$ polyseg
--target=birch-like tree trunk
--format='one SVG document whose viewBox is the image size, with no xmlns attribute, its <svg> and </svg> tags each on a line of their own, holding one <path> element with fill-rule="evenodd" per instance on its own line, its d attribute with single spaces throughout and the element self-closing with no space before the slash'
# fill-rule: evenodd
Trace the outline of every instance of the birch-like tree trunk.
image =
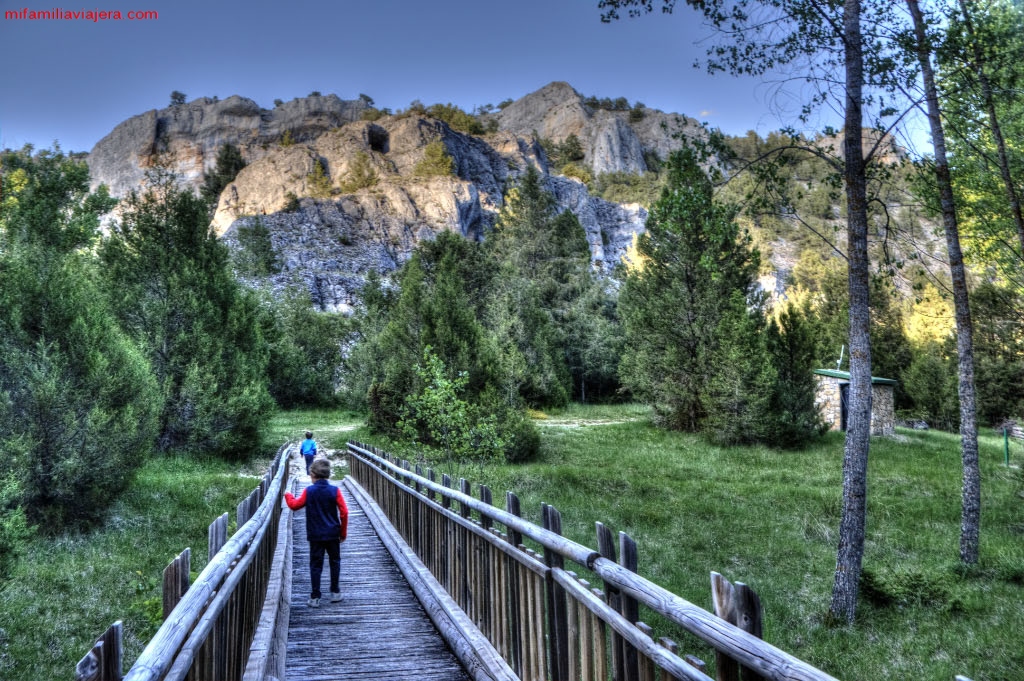
<svg viewBox="0 0 1024 681">
<path fill-rule="evenodd" d="M 913 21 L 917 54 L 922 73 L 929 124 L 934 148 L 934 169 L 940 195 L 940 201 L 951 275 L 957 336 L 958 362 L 958 390 L 960 405 L 960 426 L 963 476 L 960 557 L 962 562 L 972 564 L 978 562 L 981 506 L 973 348 L 973 329 L 964 262 L 960 244 L 956 207 L 946 152 L 945 139 L 931 59 L 932 54 L 923 16 L 917 0 L 905 0 Z"/>
<path fill-rule="evenodd" d="M 829 615 L 852 623 L 855 615 L 864 548 L 867 505 L 867 470 L 870 436 L 871 404 L 871 364 L 869 290 L 869 266 L 867 246 L 867 210 L 866 165 L 862 145 L 864 65 L 861 30 L 861 0 L 845 0 L 843 17 L 845 81 L 846 88 L 843 172 L 848 209 L 848 266 L 850 345 L 850 384 L 848 406 L 848 425 L 844 451 L 842 508 L 834 583 Z"/>
</svg>

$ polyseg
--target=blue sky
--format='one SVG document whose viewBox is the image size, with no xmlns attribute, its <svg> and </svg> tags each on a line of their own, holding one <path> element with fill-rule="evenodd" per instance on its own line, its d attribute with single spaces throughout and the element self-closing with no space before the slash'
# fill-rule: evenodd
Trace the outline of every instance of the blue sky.
<svg viewBox="0 0 1024 681">
<path fill-rule="evenodd" d="M 706 49 L 699 42 L 710 34 L 697 15 L 681 4 L 674 15 L 654 14 L 602 24 L 596 0 L 436 0 L 427 3 L 398 0 L 289 1 L 99 0 L 104 4 L 73 4 L 77 0 L 0 0 L 3 11 L 52 10 L 158 11 L 159 18 L 147 21 L 19 20 L 0 18 L 0 147 L 19 148 L 26 143 L 48 148 L 56 139 L 65 151 L 87 151 L 120 121 L 150 109 L 166 107 L 173 89 L 193 97 L 243 95 L 270 109 L 275 98 L 288 100 L 317 90 L 351 100 L 365 92 L 381 107 L 403 108 L 416 98 L 427 104 L 449 101 L 466 109 L 524 95 L 556 80 L 567 81 L 583 94 L 640 101 L 653 108 L 687 114 L 731 134 L 778 129 L 783 121 L 773 110 L 770 85 L 723 75 L 709 76 L 691 65 Z"/>
</svg>

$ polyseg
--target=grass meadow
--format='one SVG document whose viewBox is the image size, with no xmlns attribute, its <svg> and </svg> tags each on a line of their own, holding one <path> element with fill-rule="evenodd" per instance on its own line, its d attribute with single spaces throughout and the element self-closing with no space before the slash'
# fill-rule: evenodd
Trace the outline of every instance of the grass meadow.
<svg viewBox="0 0 1024 681">
<path fill-rule="evenodd" d="M 865 575 L 857 621 L 852 627 L 828 625 L 826 617 L 834 569 L 841 496 L 842 435 L 833 433 L 803 452 L 714 447 L 695 437 L 653 428 L 643 406 L 579 406 L 535 416 L 543 437 L 540 457 L 527 464 L 461 468 L 456 474 L 491 486 L 497 499 L 507 489 L 521 496 L 525 517 L 538 523 L 542 501 L 560 509 L 566 536 L 592 547 L 596 520 L 633 537 L 639 545 L 640 573 L 697 605 L 711 609 L 709 574 L 713 570 L 755 588 L 763 602 L 766 640 L 841 679 L 951 679 L 958 673 L 977 681 L 1020 681 L 1024 676 L 1024 446 L 1011 442 L 1011 467 L 1005 466 L 1002 437 L 982 435 L 983 521 L 980 565 L 967 569 L 959 566 L 960 458 L 956 435 L 900 430 L 895 438 L 875 438 L 871 447 Z M 119 618 L 126 623 L 126 669 L 155 630 L 159 618 L 160 576 L 165 565 L 187 545 L 193 549 L 192 570 L 198 573 L 206 563 L 206 526 L 249 493 L 279 445 L 311 429 L 326 448 L 341 448 L 349 438 L 387 446 L 367 433 L 358 414 L 324 411 L 292 411 L 276 416 L 252 461 L 242 467 L 214 461 L 154 458 L 143 467 L 129 491 L 115 504 L 104 527 L 89 533 L 37 539 L 0 596 L 0 679 L 71 679 L 75 664 L 108 625 Z M 713 662 L 707 646 L 647 612 L 641 614 L 660 636 L 675 638 L 683 651 Z"/>
</svg>

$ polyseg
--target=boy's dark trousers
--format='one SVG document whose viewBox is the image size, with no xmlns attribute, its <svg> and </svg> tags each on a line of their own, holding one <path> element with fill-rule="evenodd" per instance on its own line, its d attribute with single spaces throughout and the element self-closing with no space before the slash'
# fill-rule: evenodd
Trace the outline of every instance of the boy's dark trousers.
<svg viewBox="0 0 1024 681">
<path fill-rule="evenodd" d="M 339 593 L 340 561 L 340 540 L 318 541 L 310 540 L 310 573 L 312 586 L 311 599 L 317 599 L 321 597 L 321 591 L 320 587 L 324 555 L 325 551 L 328 557 L 330 576 L 330 592 Z"/>
</svg>

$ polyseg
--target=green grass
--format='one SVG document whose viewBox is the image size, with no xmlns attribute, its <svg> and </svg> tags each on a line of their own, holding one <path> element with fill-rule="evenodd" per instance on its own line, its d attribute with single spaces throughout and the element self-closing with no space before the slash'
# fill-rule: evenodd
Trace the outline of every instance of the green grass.
<svg viewBox="0 0 1024 681">
<path fill-rule="evenodd" d="M 712 447 L 698 438 L 657 430 L 643 406 L 573 406 L 541 415 L 542 451 L 535 462 L 471 472 L 474 482 L 487 482 L 498 498 L 505 489 L 519 494 L 527 517 L 537 523 L 542 501 L 561 510 L 565 535 L 593 547 L 595 520 L 633 536 L 640 548 L 640 573 L 695 604 L 710 609 L 709 573 L 713 570 L 754 587 L 765 606 L 765 640 L 844 680 L 889 678 L 949 680 L 961 673 L 977 681 L 1024 680 L 1024 479 L 1018 466 L 1024 461 L 1024 447 L 1011 444 L 1012 468 L 1004 467 L 1001 438 L 982 436 L 983 512 L 981 563 L 967 570 L 959 566 L 960 464 L 957 437 L 945 433 L 901 431 L 896 439 L 873 439 L 870 464 L 868 534 L 864 565 L 868 578 L 854 626 L 829 627 L 825 622 L 834 569 L 841 490 L 842 436 L 834 433 L 802 452 Z M 33 540 L 32 555 L 18 566 L 14 579 L 0 595 L 0 678 L 72 678 L 74 665 L 113 620 L 125 620 L 127 668 L 154 630 L 160 575 L 166 564 L 186 546 L 193 548 L 193 572 L 205 565 L 206 527 L 217 515 L 233 509 L 255 484 L 229 464 L 157 458 L 143 468 L 129 492 L 115 505 L 104 528 L 88 534 Z M 277 447 L 311 429 L 324 448 L 341 448 L 348 439 L 381 444 L 364 428 L 361 417 L 348 413 L 310 410 L 281 413 L 270 422 L 258 455 L 241 472 L 261 474 Z M 713 662 L 708 647 L 650 613 L 641 613 L 658 634 L 677 639 L 683 650 Z"/>
<path fill-rule="evenodd" d="M 285 442 L 303 440 L 305 431 L 312 431 L 315 438 L 321 446 L 331 449 L 344 448 L 346 442 L 352 438 L 352 433 L 363 427 L 365 420 L 364 416 L 348 412 L 323 409 L 305 409 L 280 412 L 269 421 L 263 439 L 263 448 L 272 453 Z"/>
<path fill-rule="evenodd" d="M 834 572 L 841 506 L 843 435 L 834 432 L 807 450 L 795 452 L 756 447 L 719 448 L 693 436 L 662 431 L 652 426 L 643 406 L 575 406 L 538 415 L 543 451 L 533 463 L 463 473 L 474 481 L 488 483 L 497 499 L 508 489 L 520 495 L 525 517 L 539 524 L 541 503 L 549 503 L 562 511 L 564 535 L 595 548 L 594 521 L 630 535 L 639 544 L 640 574 L 699 606 L 711 609 L 710 571 L 750 585 L 760 594 L 765 612 L 765 640 L 842 679 L 950 679 L 961 673 L 977 681 L 1024 680 L 1024 527 L 1024 480 L 1018 467 L 1004 467 L 1000 438 L 982 436 L 983 512 L 981 564 L 965 570 L 958 563 L 961 470 L 958 437 L 946 433 L 901 431 L 896 438 L 873 438 L 870 457 L 867 538 L 864 565 L 870 588 L 865 587 L 854 626 L 828 626 L 826 619 Z M 712 663 L 710 648 L 649 611 L 641 614 L 659 635 L 676 639 L 682 649 Z M 1024 461 L 1024 449 L 1015 443 L 1014 464 Z"/>
<path fill-rule="evenodd" d="M 76 663 L 115 620 L 124 620 L 126 667 L 136 658 L 159 624 L 161 605 L 161 572 L 185 547 L 191 547 L 191 568 L 195 576 L 207 563 L 207 526 L 224 511 L 233 514 L 236 506 L 259 482 L 240 473 L 237 465 L 214 461 L 199 462 L 176 458 L 157 458 L 145 463 L 127 492 L 114 504 L 103 527 L 90 532 L 34 538 L 6 587 L 0 593 L 0 679 L 72 679 Z"/>
<path fill-rule="evenodd" d="M 711 609 L 709 574 L 713 570 L 756 589 L 765 609 L 765 639 L 841 679 L 951 679 L 961 673 L 975 680 L 1024 679 L 1024 648 L 1020 644 L 1024 623 L 1024 481 L 1019 468 L 1005 468 L 999 438 L 982 436 L 983 512 L 981 564 L 966 571 L 958 563 L 960 508 L 960 455 L 957 437 L 946 433 L 901 431 L 896 438 L 873 438 L 870 458 L 867 538 L 864 565 L 874 588 L 861 597 L 857 622 L 851 628 L 825 625 L 834 571 L 841 502 L 843 436 L 834 432 L 808 451 L 788 452 L 759 448 L 718 448 L 692 436 L 663 432 L 636 416 L 636 407 L 623 407 L 621 423 L 543 428 L 542 456 L 532 464 L 488 469 L 486 479 L 497 497 L 507 488 L 520 496 L 526 516 L 538 523 L 542 501 L 562 512 L 564 534 L 594 548 L 594 521 L 631 535 L 640 547 L 640 573 L 695 604 Z M 707 647 L 647 612 L 642 618 L 709 663 L 713 657 Z M 571 409 L 558 416 L 566 420 L 614 419 L 615 409 Z M 1024 458 L 1017 444 L 1015 463 Z"/>
</svg>

